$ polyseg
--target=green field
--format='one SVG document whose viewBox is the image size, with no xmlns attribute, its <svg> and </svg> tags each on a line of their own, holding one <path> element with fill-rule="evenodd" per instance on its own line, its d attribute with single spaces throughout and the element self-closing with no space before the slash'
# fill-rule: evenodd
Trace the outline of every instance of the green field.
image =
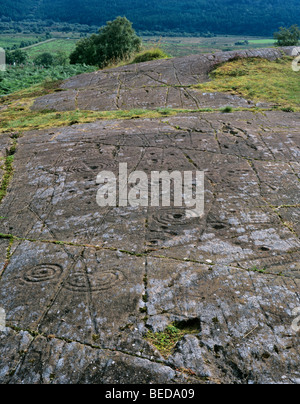
<svg viewBox="0 0 300 404">
<path fill-rule="evenodd" d="M 79 39 L 52 39 L 52 40 L 45 43 L 35 45 L 25 50 L 29 56 L 30 59 L 33 59 L 40 54 L 46 52 L 50 52 L 48 53 L 55 54 L 59 52 L 59 51 L 63 51 L 69 54 L 75 49 L 76 43 Z"/>
<path fill-rule="evenodd" d="M 80 39 L 80 35 L 77 33 L 57 33 L 52 33 L 53 38 L 48 40 L 43 40 L 40 35 L 13 34 L 11 35 L 6 34 L 0 35 L 0 47 L 7 49 L 11 49 L 15 44 L 18 48 L 22 42 L 33 42 L 33 45 L 28 46 L 21 49 L 28 54 L 30 60 L 32 60 L 41 53 L 48 52 L 55 55 L 59 51 L 63 51 L 69 54 L 75 49 L 76 42 Z M 41 42 L 35 44 L 39 39 Z"/>
<path fill-rule="evenodd" d="M 274 45 L 274 40 L 269 38 L 238 36 L 219 36 L 210 38 L 188 37 L 143 37 L 143 43 L 145 48 L 160 47 L 169 55 L 175 57 L 179 57 L 194 54 L 243 49 L 247 49 L 272 46 Z M 81 38 L 78 33 L 67 33 L 52 32 L 53 39 L 44 43 L 36 44 L 24 49 L 32 60 L 38 55 L 44 52 L 49 52 L 54 54 L 59 51 L 63 51 L 69 54 L 74 50 L 76 42 Z M 17 34 L 13 35 L 0 35 L 0 47 L 10 48 L 14 45 L 19 46 L 22 41 L 36 41 L 39 37 L 32 35 Z M 249 45 L 236 45 L 237 42 L 243 42 L 247 40 Z"/>
<path fill-rule="evenodd" d="M 253 39 L 248 42 L 252 45 L 267 45 L 274 46 L 275 42 L 275 40 L 273 39 Z"/>
<path fill-rule="evenodd" d="M 27 42 L 30 41 L 34 42 L 38 40 L 39 36 L 37 35 L 31 35 L 17 34 L 13 34 L 7 35 L 9 34 L 3 34 L 5 35 L 0 35 L 0 47 L 5 48 L 12 48 L 15 44 L 18 48 L 23 41 Z"/>
<path fill-rule="evenodd" d="M 270 47 L 274 46 L 274 40 L 269 38 L 242 36 L 219 36 L 210 38 L 186 37 L 144 37 L 143 40 L 146 48 L 157 46 L 161 48 L 168 54 L 175 57 L 180 57 L 187 56 L 192 54 L 207 53 L 221 51 L 226 51 L 266 47 Z M 249 45 L 236 45 L 237 42 L 249 41 Z"/>
</svg>

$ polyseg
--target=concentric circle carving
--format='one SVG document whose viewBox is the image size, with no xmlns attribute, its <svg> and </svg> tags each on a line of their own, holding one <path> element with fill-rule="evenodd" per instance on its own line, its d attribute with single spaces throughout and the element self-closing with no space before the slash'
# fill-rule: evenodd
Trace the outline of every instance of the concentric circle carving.
<svg viewBox="0 0 300 404">
<path fill-rule="evenodd" d="M 37 266 L 33 267 L 26 271 L 23 277 L 23 278 L 26 282 L 33 283 L 37 283 L 46 282 L 57 278 L 60 277 L 61 273 L 62 273 L 62 269 L 60 266 L 51 264 L 44 264 Z"/>
</svg>

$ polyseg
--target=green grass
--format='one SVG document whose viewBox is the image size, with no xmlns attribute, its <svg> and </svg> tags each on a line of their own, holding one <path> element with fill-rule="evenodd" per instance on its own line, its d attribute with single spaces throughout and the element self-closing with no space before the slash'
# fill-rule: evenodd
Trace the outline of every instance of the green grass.
<svg viewBox="0 0 300 404">
<path fill-rule="evenodd" d="M 221 109 L 221 112 L 226 113 L 232 113 L 234 109 L 230 106 L 226 106 L 225 108 Z"/>
<path fill-rule="evenodd" d="M 134 58 L 132 62 L 131 61 L 132 64 L 146 62 L 154 60 L 165 59 L 169 57 L 165 52 L 158 48 L 151 48 L 153 49 L 146 50 L 137 54 Z"/>
<path fill-rule="evenodd" d="M 131 119 L 146 118 L 157 118 L 173 116 L 182 113 L 197 113 L 202 112 L 209 113 L 220 110 L 209 109 L 193 110 L 165 108 L 157 108 L 153 110 L 142 109 L 103 111 L 86 111 L 82 110 L 66 111 L 55 111 L 51 110 L 37 111 L 30 110 L 37 96 L 38 97 L 59 91 L 63 91 L 60 87 L 61 81 L 54 81 L 48 80 L 30 87 L 0 98 L 0 104 L 2 107 L 0 123 L 0 133 L 22 132 L 32 130 L 37 130 L 55 127 L 62 127 L 76 124 L 89 123 L 99 120 Z"/>
<path fill-rule="evenodd" d="M 179 341 L 183 338 L 185 334 L 175 326 L 171 325 L 166 328 L 164 332 L 160 332 L 154 333 L 149 330 L 145 338 L 145 339 L 157 348 L 162 355 L 166 358 L 171 354 L 174 348 Z"/>
<path fill-rule="evenodd" d="M 34 101 L 33 97 L 13 102 L 8 109 L 2 112 L 0 123 L 0 133 L 7 133 L 13 131 L 26 131 L 36 129 L 44 129 L 54 127 L 70 126 L 77 124 L 90 123 L 99 120 L 131 119 L 144 118 L 157 118 L 176 115 L 179 112 L 183 112 L 185 111 L 169 110 L 142 110 L 138 109 L 109 111 L 81 111 L 83 110 L 57 112 L 53 111 L 31 111 L 30 108 Z"/>
<path fill-rule="evenodd" d="M 275 40 L 273 39 L 252 39 L 254 40 L 249 40 L 249 43 L 255 45 L 270 45 L 274 46 L 275 42 Z"/>
<path fill-rule="evenodd" d="M 266 274 L 267 269 L 265 268 L 259 268 L 256 266 L 253 267 L 249 270 L 251 271 L 264 274 L 265 272 Z"/>
<path fill-rule="evenodd" d="M 40 35 L 33 35 L 35 34 L 30 35 L 20 34 L 2 34 L 4 35 L 0 35 L 0 47 L 5 48 L 5 49 L 12 48 L 15 44 L 18 48 L 22 42 L 34 42 L 38 40 L 39 36 Z"/>
<path fill-rule="evenodd" d="M 22 90 L 2 98 L 0 102 L 4 108 L 1 112 L 0 127 L 0 133 L 22 132 L 32 130 L 40 130 L 48 128 L 70 126 L 76 124 L 90 123 L 99 120 L 133 119 L 144 118 L 153 119 L 174 116 L 183 113 L 201 113 L 224 112 L 232 112 L 242 110 L 241 108 L 227 110 L 221 109 L 209 109 L 205 108 L 197 110 L 164 108 L 157 108 L 153 110 L 140 109 L 105 111 L 86 111 L 82 110 L 66 111 L 55 111 L 51 110 L 37 111 L 32 111 L 31 107 L 37 97 L 59 91 L 64 91 L 60 89 L 61 80 L 56 82 L 47 81 Z"/>
<path fill-rule="evenodd" d="M 274 105 L 278 108 L 288 111 L 296 111 L 300 110 L 300 77 L 299 72 L 294 72 L 291 67 L 292 59 L 287 57 L 276 61 L 269 61 L 257 58 L 236 60 L 222 65 L 211 73 L 211 81 L 194 87 L 204 92 L 224 92 L 242 96 L 250 100 L 257 102 L 265 101 Z"/>
<path fill-rule="evenodd" d="M 63 111 L 59 112 L 50 110 L 40 111 L 32 111 L 31 107 L 37 97 L 53 93 L 59 91 L 63 91 L 59 87 L 62 81 L 46 81 L 16 92 L 0 99 L 0 104 L 3 108 L 1 112 L 0 127 L 0 133 L 20 132 L 37 129 L 44 129 L 52 127 L 57 127 L 68 126 L 81 123 L 87 123 L 102 119 L 106 120 L 115 119 L 152 118 L 158 118 L 162 117 L 173 116 L 181 112 L 186 112 L 186 110 L 160 109 L 151 110 L 139 109 L 126 110 L 104 111 L 85 111 L 81 110 L 69 111 Z"/>
<path fill-rule="evenodd" d="M 103 111 L 86 111 L 82 110 L 68 111 L 54 111 L 50 110 L 38 111 L 33 111 L 29 108 L 33 105 L 36 94 L 40 95 L 45 94 L 40 86 L 35 86 L 36 93 L 31 96 L 27 89 L 21 93 L 16 93 L 11 95 L 13 101 L 9 101 L 3 104 L 8 105 L 7 109 L 1 112 L 0 127 L 0 133 L 21 132 L 32 130 L 40 130 L 48 128 L 69 126 L 77 124 L 90 123 L 100 120 L 136 119 L 140 118 L 149 119 L 154 119 L 175 116 L 182 113 L 201 113 L 224 112 L 222 109 L 206 109 L 192 110 L 182 109 L 160 108 L 152 110 L 142 109 Z M 225 112 L 232 112 L 241 110 L 243 109 L 234 109 Z M 16 100 L 22 94 L 23 98 Z M 48 93 L 52 93 L 50 89 Z"/>
<path fill-rule="evenodd" d="M 6 157 L 4 161 L 4 164 L 0 167 L 4 172 L 0 185 L 0 203 L 1 203 L 7 192 L 8 187 L 12 178 L 14 169 L 13 170 L 14 155 L 16 151 L 17 143 L 17 141 L 15 140 Z"/>
<path fill-rule="evenodd" d="M 153 333 L 152 331 L 148 331 L 144 338 L 151 344 L 157 348 L 164 358 L 168 358 L 173 351 L 176 345 L 185 335 L 198 334 L 200 330 L 200 321 L 196 319 L 194 320 L 188 320 L 187 322 L 177 323 L 173 323 L 166 328 L 163 332 L 159 332 Z"/>
</svg>

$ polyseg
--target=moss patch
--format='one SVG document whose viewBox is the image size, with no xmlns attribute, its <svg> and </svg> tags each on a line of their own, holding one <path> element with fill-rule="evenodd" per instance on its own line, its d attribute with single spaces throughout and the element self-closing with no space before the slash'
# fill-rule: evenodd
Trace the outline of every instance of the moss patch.
<svg viewBox="0 0 300 404">
<path fill-rule="evenodd" d="M 80 110 L 59 112 L 47 110 L 43 111 L 31 111 L 30 107 L 33 103 L 35 99 L 28 99 L 26 100 L 20 100 L 11 104 L 9 108 L 1 113 L 0 129 L 0 133 L 8 133 L 12 131 L 25 131 L 50 128 L 55 127 L 70 126 L 75 124 L 79 124 L 93 122 L 97 120 L 131 119 L 138 118 L 157 118 L 175 115 L 181 111 L 171 110 L 139 110 L 135 109 L 127 111 L 123 110 L 109 111 L 84 111 Z"/>
<path fill-rule="evenodd" d="M 292 58 L 287 57 L 274 61 L 268 61 L 260 58 L 240 59 L 225 63 L 221 65 L 210 74 L 211 81 L 194 87 L 204 92 L 226 92 L 244 97 L 258 102 L 263 101 L 272 103 L 276 105 L 278 109 L 282 109 L 290 111 L 300 111 L 300 77 L 299 72 L 294 72 L 292 68 Z"/>
</svg>

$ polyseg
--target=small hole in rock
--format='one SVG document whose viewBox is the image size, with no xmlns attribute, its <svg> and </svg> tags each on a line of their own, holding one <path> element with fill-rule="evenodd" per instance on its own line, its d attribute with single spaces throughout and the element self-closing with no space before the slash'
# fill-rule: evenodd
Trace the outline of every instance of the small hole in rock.
<svg viewBox="0 0 300 404">
<path fill-rule="evenodd" d="M 175 322 L 175 325 L 178 329 L 183 330 L 188 332 L 186 333 L 192 333 L 199 332 L 201 331 L 200 320 L 199 318 L 194 318 L 190 319 L 177 322 Z"/>
<path fill-rule="evenodd" d="M 220 230 L 225 228 L 227 227 L 223 224 L 219 223 L 212 225 L 213 228 L 217 230 Z"/>
</svg>

